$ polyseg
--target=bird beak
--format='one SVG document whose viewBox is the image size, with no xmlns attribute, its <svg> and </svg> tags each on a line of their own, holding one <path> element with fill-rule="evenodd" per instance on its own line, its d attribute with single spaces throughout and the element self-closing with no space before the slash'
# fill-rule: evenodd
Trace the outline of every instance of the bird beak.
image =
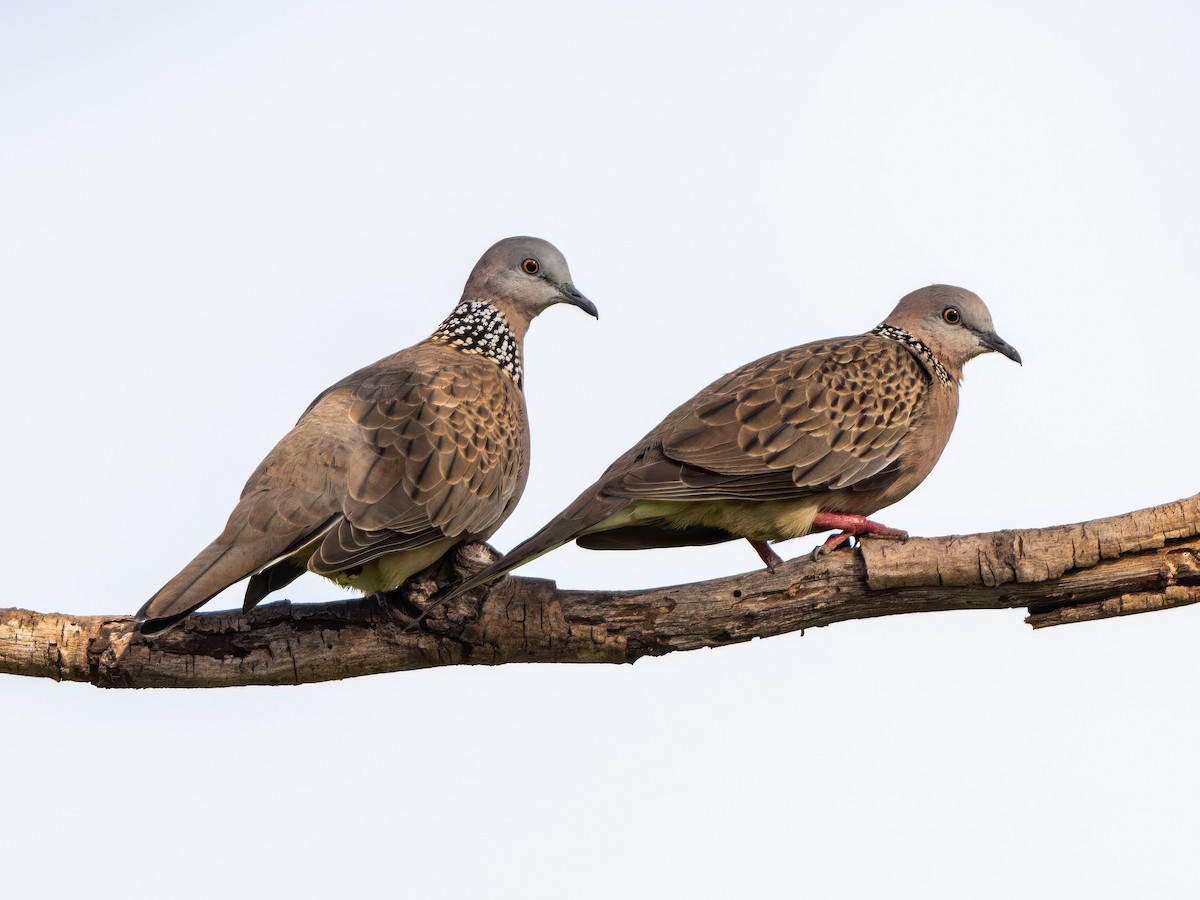
<svg viewBox="0 0 1200 900">
<path fill-rule="evenodd" d="M 989 350 L 997 352 L 1012 360 L 1022 366 L 1022 360 L 1018 351 L 1013 347 L 1001 338 L 993 331 L 979 336 L 981 344 Z"/>
<path fill-rule="evenodd" d="M 596 307 L 589 299 L 576 289 L 572 283 L 569 282 L 565 284 L 558 285 L 562 302 L 566 302 L 579 308 L 598 320 L 598 311 Z"/>
</svg>

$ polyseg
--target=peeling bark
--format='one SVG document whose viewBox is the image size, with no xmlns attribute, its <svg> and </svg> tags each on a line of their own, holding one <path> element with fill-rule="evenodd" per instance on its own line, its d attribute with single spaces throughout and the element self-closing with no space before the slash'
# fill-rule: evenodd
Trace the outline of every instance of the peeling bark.
<svg viewBox="0 0 1200 900">
<path fill-rule="evenodd" d="M 859 550 L 793 560 L 771 574 L 764 570 L 705 582 L 637 591 L 566 591 L 545 580 L 511 577 L 436 610 L 416 632 L 405 629 L 440 587 L 492 560 L 490 549 L 474 544 L 408 583 L 391 605 L 368 599 L 316 604 L 269 603 L 246 616 L 235 612 L 200 613 L 174 629 L 148 638 L 134 633 L 132 617 L 72 615 L 0 609 L 0 673 L 87 682 L 103 687 L 217 687 L 253 684 L 296 684 L 444 665 L 520 662 L 625 662 L 675 651 L 717 646 L 855 619 L 928 611 L 1028 608 L 1027 623 L 1038 628 L 1167 609 L 1200 601 L 1200 494 L 1190 498 L 1117 517 L 1058 527 L 898 541 L 864 540 Z"/>
</svg>

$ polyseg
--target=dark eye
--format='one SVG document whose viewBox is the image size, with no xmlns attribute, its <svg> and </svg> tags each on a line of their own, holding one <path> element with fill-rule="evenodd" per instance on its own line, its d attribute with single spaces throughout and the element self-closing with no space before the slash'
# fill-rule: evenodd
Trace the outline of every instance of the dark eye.
<svg viewBox="0 0 1200 900">
<path fill-rule="evenodd" d="M 535 258 L 526 258 L 521 265 L 522 269 L 529 275 L 536 275 L 540 270 L 540 263 Z"/>
<path fill-rule="evenodd" d="M 961 315 L 958 308 L 952 306 L 946 308 L 943 312 L 943 318 L 945 322 L 952 325 L 958 325 L 961 321 Z"/>
</svg>

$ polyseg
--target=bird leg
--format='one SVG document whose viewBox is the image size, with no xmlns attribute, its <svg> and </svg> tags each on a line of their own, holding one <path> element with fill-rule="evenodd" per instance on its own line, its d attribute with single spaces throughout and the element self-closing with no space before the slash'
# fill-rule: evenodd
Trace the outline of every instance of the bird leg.
<svg viewBox="0 0 1200 900">
<path fill-rule="evenodd" d="M 777 567 L 783 564 L 783 559 L 764 541 L 757 541 L 747 538 L 748 541 L 763 561 L 767 569 L 771 574 L 775 573 Z"/>
<path fill-rule="evenodd" d="M 841 529 L 840 533 L 833 535 L 826 540 L 822 546 L 814 550 L 813 558 L 833 550 L 848 542 L 852 538 L 859 538 L 864 535 L 872 535 L 883 538 L 905 540 L 910 536 L 905 531 L 888 527 L 859 515 L 824 512 L 818 512 L 813 521 L 814 529 Z"/>
</svg>

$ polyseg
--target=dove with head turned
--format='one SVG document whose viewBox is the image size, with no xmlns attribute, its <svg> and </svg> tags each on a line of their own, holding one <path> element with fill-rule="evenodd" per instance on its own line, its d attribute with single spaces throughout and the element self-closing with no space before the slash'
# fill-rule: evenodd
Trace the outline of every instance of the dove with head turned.
<svg viewBox="0 0 1200 900">
<path fill-rule="evenodd" d="M 365 594 L 392 590 L 460 543 L 488 538 L 513 511 L 526 484 L 529 462 L 529 431 L 524 397 L 523 340 L 532 319 L 552 305 L 567 302 L 596 317 L 596 307 L 574 287 L 565 258 L 552 244 L 536 238 L 514 236 L 491 246 L 473 269 L 457 306 L 428 339 L 353 373 L 321 393 L 252 474 L 222 533 L 142 607 L 137 615 L 144 634 L 168 627 L 248 575 L 245 610 L 309 570 Z"/>
<path fill-rule="evenodd" d="M 906 533 L 866 518 L 906 496 L 926 478 L 944 450 L 956 420 L 963 366 L 975 356 L 994 351 L 1020 363 L 1019 353 L 996 334 L 988 308 L 976 294 L 956 286 L 934 285 L 907 294 L 881 324 L 865 334 L 818 341 L 771 354 L 724 375 L 673 411 L 552 521 L 497 562 L 445 592 L 443 601 L 483 584 L 572 540 L 584 548 L 606 550 L 706 545 L 737 539 L 748 539 L 771 570 L 782 561 L 768 544 L 826 530 L 839 530 L 821 548 L 828 551 L 856 536 L 907 537 Z"/>
</svg>

